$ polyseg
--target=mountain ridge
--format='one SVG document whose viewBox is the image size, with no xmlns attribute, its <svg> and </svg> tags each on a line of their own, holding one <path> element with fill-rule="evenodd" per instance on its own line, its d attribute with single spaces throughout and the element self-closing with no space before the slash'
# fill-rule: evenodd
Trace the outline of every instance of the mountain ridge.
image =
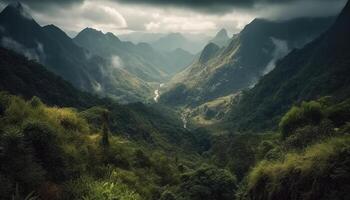
<svg viewBox="0 0 350 200">
<path fill-rule="evenodd" d="M 272 69 L 277 61 L 279 59 L 288 53 L 291 49 L 300 47 L 309 42 L 311 38 L 315 38 L 329 27 L 335 18 L 301 18 L 280 22 L 270 21 L 263 19 L 255 19 L 249 24 L 238 34 L 233 37 L 226 47 L 220 49 L 217 54 L 206 62 L 202 63 L 197 60 L 190 66 L 172 79 L 168 87 L 161 97 L 160 101 L 174 105 L 186 105 L 195 106 L 210 100 L 235 93 L 253 86 L 257 81 L 262 76 Z M 307 27 L 300 32 L 300 27 Z"/>
<path fill-rule="evenodd" d="M 254 130 L 264 130 L 276 127 L 276 122 L 281 118 L 281 114 L 291 107 L 295 103 L 319 98 L 323 96 L 333 96 L 333 98 L 340 100 L 347 98 L 350 93 L 349 85 L 350 81 L 349 77 L 350 73 L 349 66 L 350 62 L 349 58 L 350 56 L 349 39 L 350 29 L 346 22 L 350 19 L 349 1 L 332 26 L 323 34 L 301 49 L 293 51 L 284 58 L 278 62 L 276 68 L 267 75 L 263 77 L 255 87 L 242 96 L 240 102 L 232 107 L 231 113 L 228 119 L 229 123 L 238 130 L 245 130 L 249 127 Z"/>
</svg>

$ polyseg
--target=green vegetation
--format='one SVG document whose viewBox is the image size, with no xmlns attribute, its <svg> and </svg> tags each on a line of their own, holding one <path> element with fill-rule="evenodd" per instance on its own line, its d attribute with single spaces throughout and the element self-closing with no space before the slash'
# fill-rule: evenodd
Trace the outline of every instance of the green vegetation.
<svg viewBox="0 0 350 200">
<path fill-rule="evenodd" d="M 261 159 L 252 169 L 241 184 L 240 191 L 236 194 L 239 199 L 347 199 L 350 197 L 348 193 L 350 178 L 350 153 L 349 121 L 348 114 L 350 105 L 349 100 L 336 104 L 330 103 L 329 98 L 323 98 L 318 101 L 304 102 L 299 106 L 292 107 L 283 117 L 280 123 L 281 135 L 279 142 L 273 145 L 273 141 L 269 140 L 261 143 L 262 148 L 259 153 L 264 156 Z M 275 154 L 278 152 L 277 156 L 271 156 L 271 154 Z"/>
<path fill-rule="evenodd" d="M 186 183 L 190 186 L 192 181 L 197 182 L 198 187 L 205 188 L 217 184 L 211 193 L 219 199 L 223 190 L 225 199 L 233 196 L 236 183 L 234 177 L 230 172 L 213 167 L 196 170 L 205 161 L 194 151 L 197 147 L 188 143 L 181 152 L 174 146 L 176 139 L 165 140 L 160 133 L 148 136 L 155 142 L 146 144 L 148 140 L 137 137 L 128 139 L 124 135 L 114 133 L 115 125 L 111 125 L 117 116 L 112 109 L 110 113 L 106 109 L 95 107 L 81 112 L 72 108 L 47 107 L 39 98 L 35 97 L 28 101 L 2 92 L 0 96 L 0 151 L 0 179 L 2 183 L 0 190 L 0 196 L 3 200 L 15 195 L 18 200 L 29 195 L 37 196 L 43 199 L 152 199 L 166 198 L 162 195 L 165 191 L 174 190 L 184 198 L 189 195 L 194 198 L 200 199 L 204 191 L 199 191 L 193 194 L 191 189 L 187 188 Z M 208 180 L 202 182 L 197 180 L 204 169 Z M 147 109 L 138 105 L 132 105 L 137 107 L 147 113 Z M 222 183 L 228 186 L 221 187 Z M 151 127 L 144 122 L 143 125 Z M 182 152 L 186 149 L 186 155 Z M 171 153 L 168 149 L 172 149 Z"/>
<path fill-rule="evenodd" d="M 349 115 L 350 99 L 336 104 L 331 98 L 325 98 L 315 101 L 305 102 L 291 108 L 283 117 L 280 123 L 280 133 L 258 134 L 228 134 L 213 136 L 209 147 L 198 137 L 187 137 L 192 143 L 180 139 L 185 135 L 171 136 L 165 132 L 173 133 L 168 128 L 153 124 L 159 119 L 155 109 L 151 112 L 142 104 L 132 104 L 118 111 L 101 107 L 94 107 L 81 111 L 71 108 L 47 107 L 37 96 L 27 101 L 2 91 L 0 95 L 0 179 L 2 183 L 0 190 L 0 198 L 31 199 L 112 199 L 138 200 L 144 199 L 181 200 L 206 198 L 215 200 L 240 199 L 346 199 L 349 181 L 350 121 Z M 161 116 L 163 125 L 170 125 L 168 117 Z M 130 120 L 123 124 L 118 121 L 121 115 Z M 139 127 L 132 129 L 128 126 L 142 121 Z M 135 136 L 125 134 L 133 129 Z M 131 115 L 137 110 L 139 118 Z M 112 104 L 106 107 L 117 109 Z"/>
</svg>

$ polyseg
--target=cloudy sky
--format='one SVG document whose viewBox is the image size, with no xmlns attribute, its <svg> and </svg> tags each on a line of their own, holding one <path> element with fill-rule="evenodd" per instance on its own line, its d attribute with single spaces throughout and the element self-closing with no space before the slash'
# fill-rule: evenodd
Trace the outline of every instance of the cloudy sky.
<svg viewBox="0 0 350 200">
<path fill-rule="evenodd" d="M 208 35 L 214 35 L 220 28 L 225 28 L 231 33 L 236 33 L 254 18 L 259 17 L 280 20 L 305 16 L 328 16 L 337 14 L 345 4 L 346 0 L 21 0 L 22 4 L 24 4 L 33 16 L 41 25 L 54 24 L 58 26 L 67 32 L 77 32 L 86 27 L 92 27 L 107 32 L 112 32 L 116 34 L 121 34 L 135 31 L 165 33 L 171 32 L 192 33 L 204 33 Z M 13 0 L 0 0 L 0 7 L 3 7 Z"/>
</svg>

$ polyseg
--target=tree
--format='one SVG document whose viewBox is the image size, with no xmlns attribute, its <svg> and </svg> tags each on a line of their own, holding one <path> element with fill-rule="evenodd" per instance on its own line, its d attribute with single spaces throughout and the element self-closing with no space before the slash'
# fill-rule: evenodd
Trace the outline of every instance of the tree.
<svg viewBox="0 0 350 200">
<path fill-rule="evenodd" d="M 108 147 L 109 145 L 109 113 L 107 109 L 106 111 L 102 112 L 102 117 L 101 115 L 102 121 L 102 140 L 101 142 L 103 147 Z"/>
<path fill-rule="evenodd" d="M 223 169 L 219 169 L 214 167 L 202 167 L 194 172 L 185 174 L 181 177 L 181 183 L 179 187 L 179 195 L 185 199 L 199 200 L 203 199 L 220 200 L 232 200 L 234 197 L 235 191 L 237 187 L 236 182 L 236 178 L 228 171 Z"/>
</svg>

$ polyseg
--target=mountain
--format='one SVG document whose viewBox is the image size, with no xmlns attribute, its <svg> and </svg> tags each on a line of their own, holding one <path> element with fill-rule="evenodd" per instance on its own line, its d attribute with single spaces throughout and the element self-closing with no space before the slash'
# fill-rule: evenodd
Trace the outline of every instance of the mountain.
<svg viewBox="0 0 350 200">
<path fill-rule="evenodd" d="M 105 58 L 109 60 L 118 60 L 119 67 L 124 69 L 130 73 L 147 82 L 159 82 L 163 81 L 175 72 L 177 72 L 190 64 L 194 56 L 184 51 L 180 54 L 173 51 L 165 53 L 162 53 L 155 50 L 147 43 L 140 43 L 136 45 L 130 42 L 121 41 L 118 37 L 111 33 L 103 33 L 94 29 L 86 28 L 79 33 L 74 39 L 74 42 L 80 46 L 88 49 L 91 53 Z M 175 62 L 180 59 L 183 62 Z"/>
<path fill-rule="evenodd" d="M 118 35 L 119 38 L 124 41 L 129 41 L 135 43 L 135 44 L 140 43 L 150 43 L 154 42 L 160 38 L 166 35 L 165 33 L 157 33 L 139 32 L 134 32 L 130 33 Z"/>
<path fill-rule="evenodd" d="M 221 29 L 210 42 L 215 44 L 221 47 L 223 47 L 227 45 L 228 45 L 230 38 L 228 35 L 228 34 L 226 29 Z"/>
<path fill-rule="evenodd" d="M 179 48 L 189 52 L 193 54 L 197 54 L 203 47 L 207 41 L 200 40 L 200 39 L 195 40 L 194 38 L 190 38 L 190 36 L 186 37 L 183 34 L 179 33 L 170 33 L 166 35 L 161 37 L 157 40 L 151 43 L 150 42 L 151 46 L 160 51 L 171 51 L 175 50 Z"/>
<path fill-rule="evenodd" d="M 196 106 L 219 97 L 230 95 L 253 86 L 264 75 L 273 69 L 276 61 L 284 56 L 290 51 L 295 48 L 299 48 L 316 37 L 328 28 L 334 20 L 333 18 L 301 18 L 285 21 L 270 21 L 263 19 L 255 19 L 249 24 L 238 34 L 233 36 L 227 47 L 220 48 L 217 44 L 210 43 L 206 46 L 197 60 L 190 66 L 173 78 L 161 96 L 160 101 L 173 105 L 189 105 Z"/>
<path fill-rule="evenodd" d="M 299 50 L 294 50 L 284 58 L 278 62 L 276 68 L 267 75 L 262 78 L 255 87 L 242 96 L 239 102 L 232 107 L 229 123 L 237 129 L 245 130 L 248 129 L 265 130 L 275 126 L 275 124 L 281 117 L 282 113 L 289 109 L 294 104 L 306 100 L 316 99 L 325 96 L 331 96 L 337 100 L 341 100 L 349 96 L 350 92 L 350 41 L 349 37 L 350 33 L 350 28 L 348 25 L 350 18 L 350 3 L 349 2 L 330 29 L 305 47 Z"/>
<path fill-rule="evenodd" d="M 37 96 L 49 105 L 56 106 L 64 106 L 80 108 L 85 108 L 93 106 L 102 102 L 103 101 L 88 93 L 82 92 L 73 87 L 71 84 L 65 81 L 60 77 L 47 70 L 46 68 L 34 61 L 30 61 L 23 56 L 13 51 L 2 48 L 0 48 L 0 91 L 7 91 L 12 94 L 19 95 L 27 99 Z"/>
<path fill-rule="evenodd" d="M 15 51 L 24 55 L 28 58 L 36 60 L 43 64 L 51 71 L 62 77 L 78 88 L 87 91 L 96 93 L 105 96 L 110 96 L 120 100 L 121 102 L 136 101 L 144 99 L 151 91 L 148 85 L 134 76 L 123 70 L 114 67 L 112 61 L 104 59 L 98 56 L 91 55 L 88 51 L 78 46 L 61 30 L 57 27 L 53 25 L 42 27 L 35 21 L 19 3 L 8 5 L 0 14 L 0 24 L 1 28 L 0 35 L 1 46 Z"/>
</svg>

